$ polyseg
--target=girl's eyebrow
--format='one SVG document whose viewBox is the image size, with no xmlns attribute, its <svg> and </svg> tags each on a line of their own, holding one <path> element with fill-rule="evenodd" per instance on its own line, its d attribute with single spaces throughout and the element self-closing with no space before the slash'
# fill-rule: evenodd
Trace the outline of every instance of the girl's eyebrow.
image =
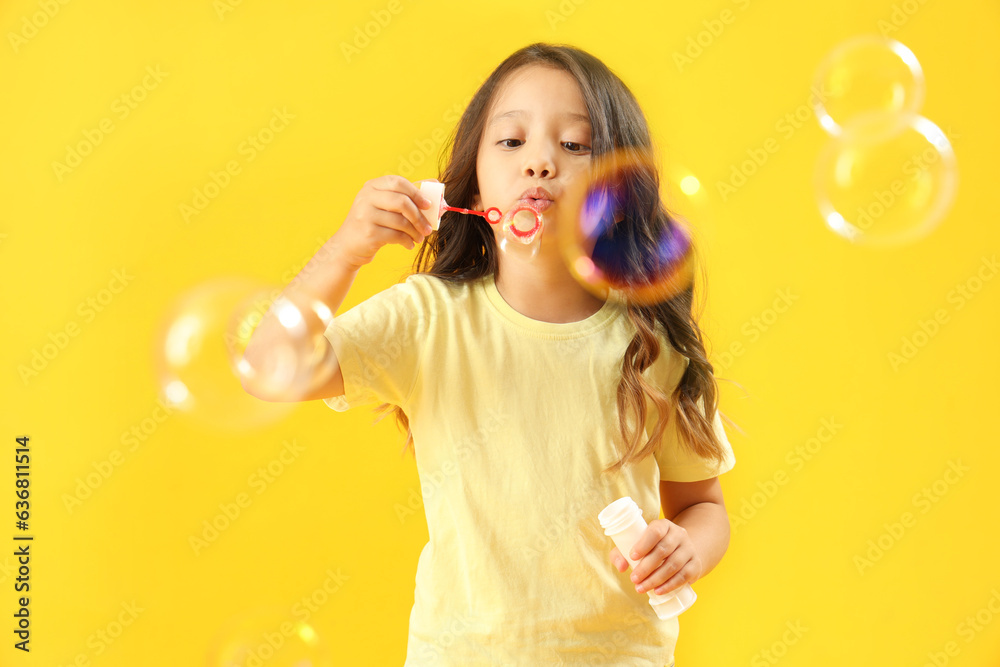
<svg viewBox="0 0 1000 667">
<path fill-rule="evenodd" d="M 522 115 L 530 118 L 531 114 L 523 110 L 518 109 L 505 112 L 496 116 L 489 122 L 488 127 L 492 126 L 503 119 L 519 115 Z M 590 119 L 588 115 L 574 112 L 565 112 L 558 117 L 563 118 L 567 118 L 574 121 L 590 124 Z"/>
</svg>

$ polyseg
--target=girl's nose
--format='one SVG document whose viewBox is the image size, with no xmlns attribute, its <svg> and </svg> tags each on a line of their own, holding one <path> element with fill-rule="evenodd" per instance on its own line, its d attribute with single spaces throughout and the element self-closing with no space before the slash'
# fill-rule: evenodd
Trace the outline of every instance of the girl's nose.
<svg viewBox="0 0 1000 667">
<path fill-rule="evenodd" d="M 549 148 L 535 145 L 534 149 L 525 151 L 525 155 L 524 170 L 526 175 L 530 177 L 548 177 L 552 175 L 554 171 L 554 166 Z"/>
</svg>

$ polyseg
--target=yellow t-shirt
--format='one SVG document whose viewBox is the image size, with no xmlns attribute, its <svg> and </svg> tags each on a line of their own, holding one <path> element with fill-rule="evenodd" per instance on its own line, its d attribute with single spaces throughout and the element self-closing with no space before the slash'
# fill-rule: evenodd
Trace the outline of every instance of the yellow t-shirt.
<svg viewBox="0 0 1000 667">
<path fill-rule="evenodd" d="M 415 274 L 335 317 L 325 334 L 336 352 L 344 377 L 345 396 L 323 399 L 335 411 L 384 401 L 402 407 L 409 418 L 429 537 L 419 556 L 405 667 L 499 665 L 671 665 L 678 632 L 678 620 L 659 621 L 645 594 L 636 592 L 627 572 L 619 573 L 608 557 L 614 544 L 599 525 L 598 513 L 615 499 L 629 495 L 638 505 L 647 523 L 660 517 L 659 480 L 695 481 L 730 471 L 736 462 L 717 413 L 714 427 L 728 451 L 726 464 L 718 468 L 683 449 L 671 425 L 659 452 L 613 476 L 600 471 L 620 458 L 613 442 L 620 440 L 616 394 L 623 356 L 634 330 L 621 304 L 609 300 L 592 316 L 573 323 L 548 323 L 526 317 L 507 304 L 497 290 L 493 275 L 458 285 L 424 274 Z M 688 362 L 663 338 L 660 357 L 643 375 L 672 392 Z M 657 412 L 650 401 L 647 433 L 655 426 Z"/>
</svg>

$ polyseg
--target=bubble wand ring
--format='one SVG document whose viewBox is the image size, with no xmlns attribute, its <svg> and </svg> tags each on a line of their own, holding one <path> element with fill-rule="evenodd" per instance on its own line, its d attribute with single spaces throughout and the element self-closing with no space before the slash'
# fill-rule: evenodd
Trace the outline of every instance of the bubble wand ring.
<svg viewBox="0 0 1000 667">
<path fill-rule="evenodd" d="M 534 237 L 542 225 L 541 213 L 536 208 L 529 204 L 519 204 L 506 213 L 511 222 L 518 212 L 525 210 L 531 211 L 535 219 L 535 224 L 533 228 L 527 231 L 521 232 L 512 221 L 508 229 L 520 242 L 527 242 Z"/>
</svg>

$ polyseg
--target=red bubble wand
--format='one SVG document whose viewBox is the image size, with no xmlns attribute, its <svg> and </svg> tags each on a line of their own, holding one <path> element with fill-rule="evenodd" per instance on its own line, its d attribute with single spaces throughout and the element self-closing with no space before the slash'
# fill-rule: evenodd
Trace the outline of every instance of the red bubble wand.
<svg viewBox="0 0 1000 667">
<path fill-rule="evenodd" d="M 422 181 L 419 189 L 424 190 L 424 184 L 434 188 L 440 196 L 440 204 L 437 210 L 437 216 L 439 221 L 443 211 L 448 210 L 465 214 L 482 216 L 489 224 L 497 224 L 503 222 L 505 230 L 509 229 L 513 236 L 523 243 L 530 243 L 542 226 L 542 216 L 535 203 L 531 200 L 522 200 L 505 214 L 498 207 L 491 207 L 483 211 L 478 211 L 459 207 L 449 206 L 444 197 L 444 185 L 437 181 Z M 534 225 L 530 230 L 522 231 L 513 224 L 514 217 L 519 213 L 526 210 L 530 211 L 534 218 Z"/>
<path fill-rule="evenodd" d="M 512 219 L 519 211 L 526 210 L 531 212 L 536 220 L 533 228 L 527 231 L 520 231 L 516 225 L 510 224 L 510 232 L 520 239 L 531 239 L 541 227 L 542 223 L 541 213 L 534 205 L 526 203 L 520 203 L 505 214 L 495 207 L 488 208 L 485 212 L 450 206 L 443 202 L 440 209 L 454 211 L 462 213 L 482 216 L 491 224 L 496 224 L 505 219 Z"/>
</svg>

